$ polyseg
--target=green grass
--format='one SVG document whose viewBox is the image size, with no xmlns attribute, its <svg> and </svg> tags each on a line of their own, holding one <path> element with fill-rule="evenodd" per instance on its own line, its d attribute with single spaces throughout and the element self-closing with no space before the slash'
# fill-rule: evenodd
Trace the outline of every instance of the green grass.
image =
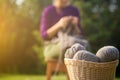
<svg viewBox="0 0 120 80">
<path fill-rule="evenodd" d="M 45 77 L 46 76 L 34 75 L 6 75 L 4 76 L 0 76 L 0 80 L 46 80 Z M 62 75 L 58 75 L 60 76 L 54 76 L 53 75 L 52 80 L 66 80 L 66 77 Z M 119 78 L 115 80 L 120 80 L 120 78 Z"/>
<path fill-rule="evenodd" d="M 8 75 L 4 76 L 0 76 L 0 80 L 46 80 L 45 76 L 35 75 Z M 53 75 L 52 80 L 66 80 L 66 77 L 62 75 L 58 75 L 60 76 L 54 76 Z"/>
</svg>

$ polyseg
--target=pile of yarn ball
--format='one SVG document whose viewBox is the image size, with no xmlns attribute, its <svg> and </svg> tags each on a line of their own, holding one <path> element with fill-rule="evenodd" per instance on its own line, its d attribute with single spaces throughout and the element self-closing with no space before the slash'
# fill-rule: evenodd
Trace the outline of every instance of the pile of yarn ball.
<svg viewBox="0 0 120 80">
<path fill-rule="evenodd" d="M 82 60 L 96 62 L 108 62 L 112 61 L 120 59 L 119 58 L 119 51 L 116 47 L 112 46 L 105 46 L 99 49 L 96 54 L 94 54 L 91 52 L 86 50 L 84 46 L 83 46 L 78 43 L 77 43 L 72 46 L 70 47 L 72 48 L 67 49 L 65 54 L 65 58 L 73 59 L 78 60 Z"/>
</svg>

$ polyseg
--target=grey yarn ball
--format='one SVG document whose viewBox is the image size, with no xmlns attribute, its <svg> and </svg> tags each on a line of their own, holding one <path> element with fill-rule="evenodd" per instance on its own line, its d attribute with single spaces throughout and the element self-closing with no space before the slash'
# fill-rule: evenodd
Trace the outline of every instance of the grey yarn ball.
<svg viewBox="0 0 120 80">
<path fill-rule="evenodd" d="M 102 47 L 101 50 L 100 48 L 96 54 L 96 56 L 98 56 L 100 58 L 101 62 L 108 62 L 113 61 L 119 59 L 119 53 L 118 49 L 113 46 L 104 46 L 106 47 Z"/>
<path fill-rule="evenodd" d="M 74 53 L 75 53 L 80 50 L 86 50 L 86 48 L 80 44 L 79 43 L 75 43 L 72 47 L 71 45 L 71 48 L 73 52 Z"/>
<path fill-rule="evenodd" d="M 74 54 L 75 55 L 77 51 L 81 50 L 85 50 L 85 47 L 77 43 L 76 43 L 72 46 L 70 47 L 72 48 L 67 49 L 65 54 L 65 58 L 73 58 Z"/>
<path fill-rule="evenodd" d="M 82 51 L 78 51 L 74 56 L 73 59 L 78 60 L 82 60 L 94 62 L 99 62 L 100 60 L 97 56 L 90 52 L 89 51 L 81 50 Z"/>
<path fill-rule="evenodd" d="M 72 59 L 75 53 L 73 53 L 73 52 L 70 48 L 66 50 L 65 54 L 65 58 L 69 58 Z"/>
</svg>

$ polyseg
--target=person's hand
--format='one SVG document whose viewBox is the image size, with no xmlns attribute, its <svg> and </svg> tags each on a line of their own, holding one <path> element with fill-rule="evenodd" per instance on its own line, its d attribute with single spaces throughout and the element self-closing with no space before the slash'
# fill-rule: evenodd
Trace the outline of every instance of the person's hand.
<svg viewBox="0 0 120 80">
<path fill-rule="evenodd" d="M 65 28 L 73 19 L 73 17 L 71 16 L 66 16 L 64 17 L 63 17 L 59 20 L 58 24 L 60 27 L 61 28 Z"/>
<path fill-rule="evenodd" d="M 77 17 L 73 17 L 72 24 L 76 26 L 78 25 L 79 21 L 79 19 Z"/>
</svg>

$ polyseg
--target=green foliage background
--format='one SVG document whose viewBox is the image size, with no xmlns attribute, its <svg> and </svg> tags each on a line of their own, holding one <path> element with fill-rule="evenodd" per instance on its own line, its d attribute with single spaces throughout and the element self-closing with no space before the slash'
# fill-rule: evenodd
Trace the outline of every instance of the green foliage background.
<svg viewBox="0 0 120 80">
<path fill-rule="evenodd" d="M 39 34 L 40 20 L 41 15 L 43 10 L 45 6 L 51 4 L 51 0 L 24 0 L 24 1 L 21 5 L 17 5 L 15 0 L 0 0 L 0 72 L 3 73 L 9 72 L 16 73 L 44 73 L 45 71 L 45 64 L 43 55 L 43 51 L 44 45 L 43 47 L 43 42 Z M 84 34 L 86 38 L 90 43 L 92 48 L 92 52 L 96 52 L 100 47 L 107 45 L 111 45 L 116 46 L 119 50 L 120 48 L 120 40 L 119 36 L 120 30 L 120 14 L 120 1 L 118 0 L 73 0 L 72 3 L 75 6 L 80 10 L 81 16 L 81 25 L 83 28 Z M 117 69 L 119 75 L 120 70 L 120 68 Z"/>
</svg>

